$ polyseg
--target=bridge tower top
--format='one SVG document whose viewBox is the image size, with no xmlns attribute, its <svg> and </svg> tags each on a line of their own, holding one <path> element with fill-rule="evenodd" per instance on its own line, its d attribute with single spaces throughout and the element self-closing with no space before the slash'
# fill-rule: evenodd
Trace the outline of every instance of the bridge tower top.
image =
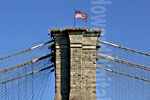
<svg viewBox="0 0 150 100">
<path fill-rule="evenodd" d="M 55 35 L 63 33 L 71 35 L 80 35 L 92 37 L 100 37 L 101 30 L 99 29 L 94 29 L 80 28 L 75 28 L 67 27 L 69 28 L 61 29 L 51 29 L 51 32 L 54 36 Z"/>
<path fill-rule="evenodd" d="M 55 78 L 56 83 L 55 90 L 55 100 L 96 100 L 96 45 L 97 39 L 100 35 L 101 31 L 100 29 L 96 29 L 78 28 L 66 28 L 64 29 L 53 29 L 52 28 L 51 33 L 55 40 L 55 61 L 56 69 Z"/>
</svg>

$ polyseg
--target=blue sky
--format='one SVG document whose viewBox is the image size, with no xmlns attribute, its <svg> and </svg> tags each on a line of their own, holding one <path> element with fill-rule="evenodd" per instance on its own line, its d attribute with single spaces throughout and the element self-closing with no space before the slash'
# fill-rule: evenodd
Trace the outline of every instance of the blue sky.
<svg viewBox="0 0 150 100">
<path fill-rule="evenodd" d="M 86 23 L 82 20 L 78 19 L 76 20 L 76 24 L 77 26 L 81 26 L 89 28 L 94 27 L 91 25 L 91 21 L 90 18 L 95 15 L 93 15 L 90 10 L 93 5 L 91 4 L 91 0 L 55 0 L 43 0 L 45 1 L 37 0 L 12 0 L 7 0 L 3 1 L 0 1 L 0 44 L 1 48 L 0 50 L 0 54 L 2 54 L 13 51 L 15 49 L 19 49 L 27 46 L 35 42 L 49 37 L 47 34 L 49 28 L 57 28 L 72 27 L 73 25 L 73 19 L 74 9 L 78 9 L 85 12 L 89 14 L 88 22 Z M 150 23 L 150 19 L 149 21 L 150 15 L 149 11 L 150 7 L 149 5 L 150 1 L 148 0 L 143 0 L 145 1 L 139 0 L 112 0 L 112 4 L 110 5 L 104 5 L 106 8 L 106 24 L 106 30 L 107 32 L 105 36 L 107 41 L 113 42 L 116 43 L 122 43 L 122 45 L 139 50 L 148 52 L 150 48 L 148 47 L 150 39 L 149 38 L 150 34 L 149 36 L 150 31 L 149 29 Z M 98 27 L 101 28 L 103 27 Z"/>
<path fill-rule="evenodd" d="M 92 0 L 5 0 L 1 0 L 0 3 L 0 56 L 9 53 L 20 50 L 26 47 L 35 42 L 48 38 L 48 29 L 55 28 L 73 27 L 74 9 L 77 9 L 87 13 L 89 16 L 87 24 L 83 20 L 79 19 L 76 20 L 76 26 L 78 27 L 80 26 L 90 28 L 95 27 L 91 25 L 92 20 L 91 19 L 92 16 L 96 16 L 89 10 L 95 5 L 90 4 Z M 149 12 L 150 8 L 149 3 L 150 5 L 150 0 L 109 0 L 113 3 L 110 5 L 100 5 L 106 7 L 106 13 L 105 11 L 106 16 L 105 21 L 106 19 L 106 35 L 104 36 L 106 40 L 117 44 L 122 43 L 122 45 L 127 47 L 146 52 L 150 51 L 149 43 L 150 41 L 150 14 Z M 99 27 L 101 29 L 105 27 Z"/>
</svg>

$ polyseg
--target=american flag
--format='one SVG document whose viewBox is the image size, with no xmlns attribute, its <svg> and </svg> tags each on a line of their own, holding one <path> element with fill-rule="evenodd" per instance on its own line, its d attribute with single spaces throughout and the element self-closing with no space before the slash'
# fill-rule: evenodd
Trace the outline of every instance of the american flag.
<svg viewBox="0 0 150 100">
<path fill-rule="evenodd" d="M 75 18 L 80 18 L 84 20 L 86 21 L 84 22 L 87 22 L 88 14 L 85 13 L 78 10 L 75 10 Z"/>
</svg>

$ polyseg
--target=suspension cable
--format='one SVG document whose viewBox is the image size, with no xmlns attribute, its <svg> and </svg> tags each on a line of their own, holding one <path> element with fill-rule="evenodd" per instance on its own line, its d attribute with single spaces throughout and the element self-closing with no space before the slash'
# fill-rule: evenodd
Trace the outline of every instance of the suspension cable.
<svg viewBox="0 0 150 100">
<path fill-rule="evenodd" d="M 124 47 L 111 43 L 101 40 L 98 40 L 98 41 L 103 43 L 106 44 L 119 48 L 123 49 L 137 53 L 142 54 L 148 56 L 150 56 L 150 54 L 149 54 L 142 52 L 131 49 Z"/>
<path fill-rule="evenodd" d="M 117 62 L 129 65 L 130 66 L 131 66 L 142 69 L 149 71 L 150 71 L 150 67 L 146 67 L 142 65 L 137 64 L 123 60 L 121 60 L 117 58 L 116 58 L 106 55 L 98 53 L 97 54 L 97 55 L 103 58 Z"/>
<path fill-rule="evenodd" d="M 0 74 L 5 73 L 9 71 L 13 70 L 17 68 L 20 68 L 24 66 L 28 65 L 32 63 L 34 63 L 47 58 L 52 56 L 54 54 L 48 54 L 48 55 L 37 58 L 22 64 L 8 68 L 0 71 Z"/>
<path fill-rule="evenodd" d="M 107 68 L 102 67 L 97 65 L 96 67 L 104 70 L 118 74 L 130 77 L 144 81 L 149 82 L 150 82 L 150 80 L 145 79 L 134 76 L 123 73 L 118 72 Z"/>
<path fill-rule="evenodd" d="M 32 72 L 28 74 L 17 77 L 6 81 L 0 83 L 1 84 L 7 83 L 21 78 L 34 74 L 48 69 L 53 67 L 55 66 L 48 66 L 48 67 L 41 69 L 37 71 Z"/>
<path fill-rule="evenodd" d="M 19 54 L 24 53 L 28 51 L 30 51 L 36 48 L 40 48 L 39 47 L 49 44 L 50 42 L 52 46 L 54 44 L 53 41 L 48 41 L 48 42 L 41 44 L 38 45 L 25 50 L 12 54 L 1 58 L 0 59 L 1 60 L 14 56 Z"/>
</svg>

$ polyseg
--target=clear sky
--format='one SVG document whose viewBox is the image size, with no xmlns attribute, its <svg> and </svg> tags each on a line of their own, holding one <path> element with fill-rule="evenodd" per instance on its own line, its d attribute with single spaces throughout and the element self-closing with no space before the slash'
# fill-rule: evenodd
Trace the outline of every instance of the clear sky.
<svg viewBox="0 0 150 100">
<path fill-rule="evenodd" d="M 96 15 L 91 12 L 91 8 L 95 5 L 91 4 L 91 0 L 1 0 L 0 3 L 0 56 L 9 53 L 13 53 L 13 52 L 24 48 L 35 42 L 48 38 L 48 29 L 55 28 L 73 27 L 74 13 L 74 9 L 77 9 L 87 13 L 89 16 L 87 24 L 83 20 L 79 19 L 76 20 L 76 27 L 80 26 L 90 28 L 96 27 L 91 25 L 92 19 L 91 21 L 91 17 Z M 97 5 L 100 6 L 104 6 L 106 9 L 105 15 L 106 13 L 105 21 L 106 27 L 99 27 L 100 29 L 105 28 L 106 30 L 106 35 L 104 36 L 106 40 L 117 44 L 122 43 L 122 45 L 127 47 L 146 52 L 150 52 L 150 46 L 149 48 L 150 38 L 150 12 L 149 14 L 150 6 L 150 0 L 108 0 L 113 3 L 109 5 Z"/>
<path fill-rule="evenodd" d="M 73 23 L 74 9 L 78 9 L 89 14 L 88 22 L 86 23 L 83 21 L 79 19 L 76 20 L 76 24 L 77 26 L 81 26 L 89 28 L 93 27 L 95 27 L 91 25 L 91 16 L 95 16 L 90 10 L 93 5 L 91 3 L 92 0 L 36 0 L 1 0 L 0 3 L 0 54 L 3 54 L 14 50 L 15 49 L 19 49 L 27 46 L 35 42 L 43 39 L 48 38 L 48 29 L 56 27 L 57 28 L 72 27 Z M 105 36 L 107 41 L 113 42 L 116 43 L 122 43 L 122 45 L 139 50 L 148 52 L 149 51 L 150 51 L 149 45 L 150 39 L 149 40 L 150 34 L 149 36 L 150 30 L 149 31 L 150 23 L 150 15 L 149 11 L 150 9 L 150 5 L 149 7 L 150 1 L 148 0 L 112 0 L 112 4 L 110 5 L 104 5 L 106 8 L 106 13 L 105 11 L 106 17 L 106 30 L 107 32 Z M 104 27 L 100 27 L 98 28 L 102 28 Z"/>
</svg>

